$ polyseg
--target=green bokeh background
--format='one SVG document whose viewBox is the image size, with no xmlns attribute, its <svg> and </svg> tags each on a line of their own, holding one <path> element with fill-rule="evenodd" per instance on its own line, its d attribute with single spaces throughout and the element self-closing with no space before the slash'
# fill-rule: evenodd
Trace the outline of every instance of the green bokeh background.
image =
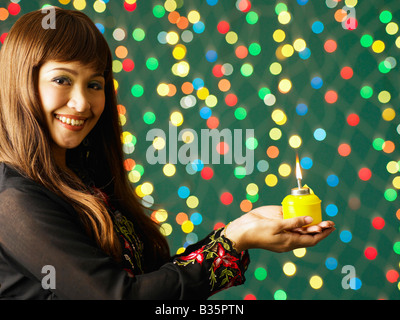
<svg viewBox="0 0 400 320">
<path fill-rule="evenodd" d="M 160 18 L 154 17 L 153 8 L 157 5 L 164 6 L 165 1 L 151 1 L 137 0 L 137 8 L 131 12 L 124 10 L 124 0 L 106 0 L 106 11 L 97 13 L 91 0 L 87 0 L 83 12 L 105 27 L 104 35 L 108 41 L 115 60 L 124 61 L 115 55 L 115 49 L 122 44 L 128 51 L 127 57 L 135 62 L 134 70 L 116 72 L 119 103 L 128 110 L 123 130 L 132 134 L 137 140 L 134 151 L 125 155 L 144 167 L 144 171 L 136 186 L 148 181 L 155 187 L 151 195 L 156 205 L 168 212 L 168 222 L 173 231 L 168 237 L 173 254 L 185 244 L 187 236 L 174 218 L 180 211 L 189 215 L 198 211 L 203 217 L 202 223 L 195 226 L 192 236 L 200 239 L 208 234 L 218 222 L 227 223 L 243 214 L 239 204 L 247 197 L 246 188 L 251 182 L 259 186 L 258 199 L 253 204 L 253 208 L 264 205 L 279 204 L 295 185 L 294 166 L 295 155 L 312 158 L 313 166 L 303 172 L 304 180 L 322 200 L 323 218 L 334 220 L 337 229 L 330 237 L 316 247 L 307 249 L 305 256 L 300 258 L 291 252 L 280 254 L 255 250 L 250 251 L 252 261 L 246 274 L 247 281 L 244 285 L 220 292 L 210 299 L 245 299 L 252 295 L 258 299 L 275 299 L 277 290 L 283 290 L 287 299 L 400 299 L 399 278 L 391 284 L 386 277 L 387 270 L 399 271 L 399 254 L 395 252 L 394 245 L 399 242 L 399 200 L 389 201 L 383 196 L 386 189 L 398 191 L 392 184 L 393 179 L 400 174 L 387 172 L 387 164 L 391 161 L 400 161 L 399 146 L 399 48 L 395 43 L 400 34 L 389 35 L 385 29 L 387 24 L 380 21 L 379 14 L 386 9 L 392 13 L 392 22 L 400 23 L 400 1 L 362 0 L 353 2 L 359 27 L 350 32 L 334 19 L 335 11 L 344 6 L 343 0 L 335 8 L 329 8 L 326 1 L 309 1 L 303 5 L 294 0 L 279 1 L 254 0 L 250 10 L 258 14 L 258 22 L 250 25 L 246 20 L 247 13 L 238 10 L 236 0 L 220 0 L 213 6 L 202 0 L 177 0 L 177 12 L 186 17 L 190 11 L 196 10 L 205 26 L 204 33 L 195 33 L 191 22 L 186 29 L 192 31 L 194 39 L 186 44 L 181 38 L 178 43 L 185 45 L 188 51 L 184 59 L 190 64 L 190 72 L 185 78 L 175 76 L 170 69 L 177 61 L 171 53 L 175 46 L 158 42 L 160 32 L 176 31 L 179 35 L 184 31 L 168 21 L 168 11 Z M 181 108 L 180 99 L 185 96 L 180 86 L 197 78 L 204 79 L 204 86 L 219 100 L 211 114 L 219 119 L 218 129 L 253 129 L 259 146 L 255 149 L 254 172 L 244 177 L 235 177 L 234 172 L 236 164 L 205 165 L 215 170 L 212 179 L 204 180 L 198 171 L 191 175 L 183 164 L 176 164 L 176 172 L 171 178 L 163 174 L 163 164 L 149 165 L 145 152 L 152 143 L 145 138 L 151 128 L 159 128 L 168 134 L 169 117 L 174 110 L 182 113 L 185 122 L 177 129 L 190 128 L 197 131 L 207 128 L 206 120 L 200 117 L 199 111 L 206 104 L 197 97 L 195 106 L 187 109 Z M 76 9 L 77 1 L 41 1 L 20 0 L 20 13 L 0 21 L 0 36 L 6 33 L 19 16 L 48 4 L 70 9 Z M 311 52 L 311 57 L 303 61 L 297 52 L 282 61 L 277 58 L 276 51 L 281 44 L 291 43 L 298 38 L 304 39 Z M 212 74 L 214 64 L 232 64 L 233 74 L 223 77 L 230 81 L 231 87 L 228 92 L 221 92 L 218 88 L 219 79 Z M 347 290 L 342 287 L 342 267 L 346 265 L 353 265 L 362 287 Z M 240 59 L 234 54 L 239 44 L 248 47 L 253 41 L 261 45 L 261 54 Z M 383 40 L 385 48 L 381 54 L 359 44 L 363 34 L 370 34 L 374 40 Z M 217 25 L 222 19 L 230 23 L 230 30 L 237 33 L 238 41 L 234 44 L 227 43 L 224 35 L 218 32 Z M 178 196 L 178 189 L 185 185 L 199 200 L 198 208 L 188 208 L 186 201 Z M 277 3 L 285 3 L 292 17 L 289 24 L 281 24 L 275 11 Z M 395 150 L 389 153 L 373 149 L 372 142 L 377 138 L 394 142 Z M 172 97 L 162 97 L 156 93 L 159 83 L 175 84 L 177 91 Z M 257 93 L 264 87 L 269 88 L 276 98 L 275 105 L 267 106 Z M 388 73 L 381 73 L 377 65 L 388 57 L 393 57 L 397 63 Z M 277 107 L 287 114 L 287 123 L 278 126 L 270 116 Z M 278 84 L 283 77 L 292 81 L 292 89 L 286 94 L 279 93 Z M 294 133 L 302 138 L 301 148 L 293 149 L 287 141 Z M 296 264 L 296 274 L 287 277 L 282 268 L 287 261 Z M 282 162 L 289 164 L 293 172 L 287 177 L 282 177 L 277 171 Z M 371 179 L 362 182 L 357 172 L 365 166 L 373 172 Z M 338 95 L 338 101 L 330 105 L 323 97 L 328 90 L 335 90 Z M 226 105 L 223 99 L 229 93 L 237 94 L 238 102 L 233 108 Z M 397 114 L 392 121 L 384 121 L 381 112 L 390 106 Z M 287 36 L 282 43 L 274 42 L 272 35 L 276 29 L 283 29 Z M 351 67 L 355 73 L 351 79 L 344 81 L 339 72 L 345 66 Z M 338 148 L 343 142 L 351 145 L 351 154 L 345 158 L 339 155 Z M 351 112 L 360 115 L 360 124 L 351 127 L 345 120 Z M 329 54 L 323 49 L 327 38 L 337 41 L 337 49 Z M 308 281 L 315 275 L 322 278 L 323 284 L 320 289 L 313 289 Z M 274 76 L 268 71 L 272 62 L 280 62 L 283 72 Z M 271 144 L 279 148 L 279 156 L 273 159 L 267 157 L 266 150 Z M 255 71 L 248 77 L 241 75 L 240 68 L 245 63 L 251 64 Z M 156 121 L 150 125 L 143 122 L 143 116 L 148 110 L 156 114 Z M 146 59 L 154 56 L 159 62 L 158 69 L 150 70 L 146 67 Z M 220 197 L 225 191 L 233 194 L 233 202 L 229 205 L 221 204 Z M 367 85 L 373 88 L 373 96 L 365 100 L 360 94 L 361 88 Z M 372 219 L 378 216 L 385 220 L 385 228 L 378 230 L 372 226 Z M 269 173 L 278 177 L 278 184 L 272 188 L 266 185 L 265 178 Z M 137 27 L 145 31 L 145 39 L 137 42 L 131 34 Z M 315 75 L 323 79 L 323 87 L 315 90 L 309 83 Z M 331 218 L 324 210 L 328 204 L 336 204 L 339 213 Z M 318 142 L 313 135 L 317 127 L 326 130 L 326 139 Z M 247 110 L 247 117 L 242 120 L 235 119 L 234 112 L 239 106 Z M 269 131 L 276 126 L 282 131 L 282 137 L 275 141 L 270 138 Z M 367 247 L 374 247 L 378 253 L 374 260 L 367 259 L 364 252 Z M 131 87 L 138 84 L 143 87 L 144 93 L 138 98 L 131 94 Z M 388 103 L 379 102 L 378 93 L 386 90 L 392 95 Z M 117 27 L 126 31 L 126 37 L 120 41 L 115 40 L 113 33 Z M 324 30 L 317 35 L 310 27 L 317 20 L 323 22 Z M 305 116 L 297 115 L 296 107 L 301 102 L 309 107 Z M 339 184 L 333 188 L 327 184 L 327 177 L 332 174 L 339 178 Z M 215 62 L 206 61 L 207 50 L 215 50 L 219 56 Z M 324 263 L 328 257 L 336 259 L 338 266 L 331 271 Z M 352 239 L 347 243 L 341 241 L 340 235 L 343 230 L 351 231 Z M 267 161 L 270 168 L 265 172 L 258 171 L 257 163 L 261 160 Z M 254 274 L 258 268 L 266 269 L 267 277 L 259 281 Z M 0 0 L 0 8 L 7 8 L 11 1 Z"/>
</svg>

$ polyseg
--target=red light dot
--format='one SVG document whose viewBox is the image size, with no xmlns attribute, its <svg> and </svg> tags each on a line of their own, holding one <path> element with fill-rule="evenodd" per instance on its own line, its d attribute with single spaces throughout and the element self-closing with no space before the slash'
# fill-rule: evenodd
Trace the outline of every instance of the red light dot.
<svg viewBox="0 0 400 320">
<path fill-rule="evenodd" d="M 230 26 L 228 22 L 224 21 L 220 21 L 217 26 L 218 33 L 219 31 L 221 34 L 225 34 L 230 30 Z"/>
<path fill-rule="evenodd" d="M 351 152 L 351 148 L 349 144 L 343 143 L 340 145 L 339 145 L 338 149 L 338 153 L 343 157 L 344 157 L 348 156 Z"/>
<path fill-rule="evenodd" d="M 324 45 L 324 48 L 326 52 L 330 53 L 334 52 L 337 48 L 337 44 L 335 40 L 330 39 L 326 41 Z"/>
<path fill-rule="evenodd" d="M 225 227 L 225 224 L 221 222 L 217 222 L 214 226 L 213 230 L 214 229 L 215 230 Z"/>
<path fill-rule="evenodd" d="M 222 77 L 224 75 L 223 70 L 223 69 L 222 65 L 218 64 L 214 66 L 212 70 L 213 75 L 218 78 Z"/>
<path fill-rule="evenodd" d="M 231 107 L 236 105 L 238 100 L 237 96 L 235 94 L 232 93 L 228 94 L 225 98 L 225 102 L 228 106 L 232 106 Z"/>
<path fill-rule="evenodd" d="M 399 273 L 395 270 L 391 269 L 393 270 L 389 270 L 386 274 L 386 276 L 387 280 L 391 283 L 394 283 L 398 281 L 399 277 Z"/>
<path fill-rule="evenodd" d="M 350 114 L 347 118 L 347 121 L 350 126 L 357 126 L 359 123 L 360 119 L 358 115 L 353 113 L 354 114 Z"/>
<path fill-rule="evenodd" d="M 10 3 L 8 6 L 8 10 L 11 15 L 18 15 L 20 13 L 21 9 L 20 5 L 16 3 Z"/>
<path fill-rule="evenodd" d="M 367 247 L 364 252 L 366 258 L 370 260 L 374 260 L 376 258 L 377 254 L 377 250 L 373 247 Z"/>
<path fill-rule="evenodd" d="M 358 20 L 352 17 L 351 17 L 347 19 L 345 23 L 345 26 L 347 30 L 355 30 L 357 28 L 358 24 Z"/>
<path fill-rule="evenodd" d="M 220 197 L 220 201 L 224 204 L 226 205 L 230 205 L 232 203 L 233 199 L 233 198 L 232 194 L 228 192 L 224 192 Z"/>
<path fill-rule="evenodd" d="M 135 65 L 133 61 L 130 59 L 125 59 L 122 63 L 122 64 L 124 71 L 125 71 L 129 72 L 133 70 Z"/>
<path fill-rule="evenodd" d="M 348 79 L 352 78 L 353 74 L 353 69 L 350 67 L 346 66 L 341 69 L 340 74 L 342 78 L 347 80 Z"/>
<path fill-rule="evenodd" d="M 326 102 L 332 104 L 336 102 L 338 98 L 338 97 L 337 93 L 333 90 L 330 90 L 326 92 L 325 97 Z"/>
<path fill-rule="evenodd" d="M 201 171 L 201 177 L 205 180 L 209 180 L 213 177 L 214 173 L 213 169 L 209 167 L 204 167 Z"/>
<path fill-rule="evenodd" d="M 229 145 L 225 142 L 221 142 L 217 144 L 216 149 L 218 153 L 223 155 L 227 153 L 229 150 Z"/>
<path fill-rule="evenodd" d="M 367 168 L 361 168 L 358 173 L 360 179 L 364 181 L 368 181 L 371 178 L 372 174 L 371 170 Z"/>
<path fill-rule="evenodd" d="M 251 2 L 248 0 L 241 0 L 238 4 L 238 9 L 243 12 L 248 12 L 251 8 Z"/>
<path fill-rule="evenodd" d="M 219 119 L 217 117 L 213 116 L 212 116 L 207 119 L 207 125 L 209 128 L 210 129 L 216 129 L 219 125 Z"/>
<path fill-rule="evenodd" d="M 135 10 L 137 6 L 137 3 L 136 2 L 132 4 L 130 4 L 126 2 L 124 2 L 124 7 L 127 11 L 131 12 Z"/>
<path fill-rule="evenodd" d="M 381 217 L 375 217 L 372 221 L 372 225 L 375 229 L 380 230 L 384 228 L 385 224 L 385 220 Z"/>
<path fill-rule="evenodd" d="M 244 298 L 244 300 L 257 300 L 255 295 L 251 294 L 247 294 Z"/>
<path fill-rule="evenodd" d="M 3 44 L 8 34 L 9 33 L 3 33 L 0 37 L 0 42 Z"/>
<path fill-rule="evenodd" d="M 248 50 L 245 46 L 241 45 L 242 46 L 238 46 L 235 51 L 236 56 L 240 59 L 242 59 L 246 58 L 248 54 Z"/>
</svg>

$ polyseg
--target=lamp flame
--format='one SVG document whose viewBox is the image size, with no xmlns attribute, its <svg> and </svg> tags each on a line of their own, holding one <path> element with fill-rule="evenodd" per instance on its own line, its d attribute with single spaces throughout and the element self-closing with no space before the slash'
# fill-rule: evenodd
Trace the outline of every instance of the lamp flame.
<svg viewBox="0 0 400 320">
<path fill-rule="evenodd" d="M 303 188 L 301 186 L 302 175 L 300 165 L 298 154 L 296 154 L 296 177 L 298 185 L 298 186 L 299 189 Z"/>
</svg>

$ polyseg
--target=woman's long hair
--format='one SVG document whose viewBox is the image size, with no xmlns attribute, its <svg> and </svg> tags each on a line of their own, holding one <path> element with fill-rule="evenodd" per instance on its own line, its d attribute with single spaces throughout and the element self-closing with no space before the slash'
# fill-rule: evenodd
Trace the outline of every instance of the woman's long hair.
<svg viewBox="0 0 400 320">
<path fill-rule="evenodd" d="M 113 198 L 125 214 L 129 214 L 134 221 L 144 246 L 145 271 L 154 270 L 169 257 L 169 248 L 166 240 L 161 234 L 157 226 L 145 212 L 135 194 L 124 169 L 121 136 L 112 71 L 112 58 L 110 50 L 104 38 L 92 21 L 82 12 L 55 8 L 56 16 L 56 29 L 43 29 L 41 20 L 46 16 L 39 10 L 24 15 L 13 26 L 7 36 L 0 52 L 0 161 L 11 165 L 24 175 L 49 189 L 71 203 L 78 213 L 87 231 L 96 241 L 100 248 L 119 261 L 121 257 L 121 250 L 119 241 L 114 230 L 112 221 L 103 202 L 89 191 L 88 187 L 78 179 L 65 173 L 57 167 L 51 152 L 51 139 L 41 105 L 38 92 L 38 76 L 40 67 L 47 61 L 76 61 L 93 67 L 105 75 L 105 109 L 97 124 L 88 137 L 90 144 L 83 143 L 78 147 L 67 151 L 67 162 L 81 170 L 94 173 L 91 177 L 98 186 L 107 186 Z"/>
</svg>

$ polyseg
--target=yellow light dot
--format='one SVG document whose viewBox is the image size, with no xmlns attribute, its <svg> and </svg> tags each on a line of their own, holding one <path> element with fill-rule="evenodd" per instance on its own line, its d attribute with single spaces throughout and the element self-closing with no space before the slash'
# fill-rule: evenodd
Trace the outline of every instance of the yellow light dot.
<svg viewBox="0 0 400 320">
<path fill-rule="evenodd" d="M 251 184 L 248 184 L 246 188 L 246 192 L 250 195 L 255 195 L 257 194 L 259 190 L 258 186 L 254 183 L 249 183 Z"/>
<path fill-rule="evenodd" d="M 306 47 L 306 41 L 300 38 L 295 40 L 293 46 L 296 51 L 299 52 L 303 51 Z"/>
<path fill-rule="evenodd" d="M 101 1 L 98 0 L 94 2 L 93 7 L 96 12 L 101 13 L 105 11 L 106 9 L 106 4 L 102 1 Z"/>
<path fill-rule="evenodd" d="M 283 177 L 285 177 L 289 176 L 291 172 L 291 168 L 289 164 L 284 163 L 280 165 L 278 169 L 279 174 Z"/>
<path fill-rule="evenodd" d="M 138 183 L 136 182 L 140 181 L 141 176 L 139 172 L 135 170 L 133 170 L 129 172 L 128 177 L 130 181 L 130 182 L 134 183 Z"/>
<path fill-rule="evenodd" d="M 119 84 L 117 80 L 115 78 L 114 80 L 113 83 L 114 81 L 114 86 L 115 90 L 118 90 Z"/>
<path fill-rule="evenodd" d="M 235 44 L 238 40 L 238 35 L 234 31 L 230 31 L 226 34 L 225 38 L 227 42 L 227 43 L 231 44 Z"/>
<path fill-rule="evenodd" d="M 127 120 L 125 115 L 123 115 L 119 114 L 119 122 L 121 126 L 124 126 L 125 125 Z"/>
<path fill-rule="evenodd" d="M 391 121 L 395 118 L 396 114 L 394 109 L 392 108 L 386 108 L 382 113 L 382 118 L 386 121 Z"/>
<path fill-rule="evenodd" d="M 184 253 L 186 249 L 184 247 L 180 247 L 176 252 L 177 255 Z"/>
<path fill-rule="evenodd" d="M 393 186 L 397 189 L 400 189 L 400 176 L 398 176 L 394 178 L 392 182 Z"/>
<path fill-rule="evenodd" d="M 129 143 L 132 142 L 133 138 L 133 135 L 129 132 L 126 131 L 122 133 L 121 140 L 123 144 Z"/>
<path fill-rule="evenodd" d="M 141 197 L 141 198 L 145 196 L 141 190 L 141 185 L 138 185 L 135 189 L 136 194 L 140 197 Z"/>
<path fill-rule="evenodd" d="M 306 248 L 300 248 L 293 250 L 293 253 L 296 257 L 301 258 L 305 256 L 306 252 Z"/>
<path fill-rule="evenodd" d="M 166 11 L 171 12 L 175 10 L 176 10 L 177 6 L 177 3 L 173 0 L 167 0 L 164 4 L 164 9 L 165 7 Z"/>
<path fill-rule="evenodd" d="M 192 209 L 197 207 L 199 203 L 199 201 L 197 197 L 193 195 L 192 195 L 187 198 L 186 203 L 189 208 L 193 208 Z"/>
<path fill-rule="evenodd" d="M 153 192 L 154 188 L 152 184 L 148 182 L 146 182 L 141 185 L 141 190 L 144 195 L 149 195 Z"/>
<path fill-rule="evenodd" d="M 205 101 L 206 105 L 211 108 L 211 107 L 215 107 L 217 105 L 218 101 L 217 97 L 214 95 L 208 95 Z"/>
<path fill-rule="evenodd" d="M 182 125 L 183 121 L 183 116 L 181 112 L 176 111 L 171 114 L 170 119 L 171 123 L 175 126 L 179 126 Z"/>
<path fill-rule="evenodd" d="M 392 22 L 388 23 L 386 27 L 386 31 L 389 35 L 393 35 L 397 33 L 399 29 L 399 27 L 396 22 Z"/>
<path fill-rule="evenodd" d="M 59 0 L 60 4 L 66 5 L 70 3 L 71 0 Z"/>
<path fill-rule="evenodd" d="M 274 31 L 273 36 L 274 41 L 279 43 L 283 41 L 284 41 L 284 40 L 286 36 L 285 32 L 283 30 L 279 29 L 278 29 Z"/>
<path fill-rule="evenodd" d="M 176 32 L 172 31 L 167 33 L 166 38 L 167 43 L 171 45 L 175 45 L 179 40 L 179 36 Z"/>
<path fill-rule="evenodd" d="M 283 11 L 279 13 L 278 18 L 279 23 L 284 24 L 288 24 L 291 20 L 291 15 L 290 13 L 286 11 Z"/>
<path fill-rule="evenodd" d="M 275 141 L 280 139 L 282 135 L 282 133 L 280 129 L 278 128 L 272 128 L 269 133 L 270 138 Z"/>
<path fill-rule="evenodd" d="M 280 63 L 276 62 L 275 62 L 271 64 L 269 69 L 271 74 L 276 75 L 280 74 L 282 70 L 282 67 Z"/>
<path fill-rule="evenodd" d="M 385 103 L 389 102 L 391 98 L 391 94 L 387 91 L 381 91 L 378 95 L 378 99 L 381 103 Z"/>
<path fill-rule="evenodd" d="M 160 209 L 156 211 L 155 216 L 156 220 L 159 222 L 163 222 L 167 220 L 168 216 L 168 215 L 167 211 L 163 209 Z"/>
<path fill-rule="evenodd" d="M 74 6 L 76 10 L 81 10 L 85 9 L 86 5 L 86 1 L 84 0 L 74 0 L 73 5 Z"/>
<path fill-rule="evenodd" d="M 323 281 L 321 277 L 316 275 L 311 277 L 309 282 L 311 287 L 314 289 L 320 289 L 322 287 L 323 283 Z"/>
<path fill-rule="evenodd" d="M 204 88 L 200 88 L 197 92 L 197 95 L 199 99 L 204 100 L 208 97 L 209 93 L 209 90 L 207 88 L 203 87 Z"/>
<path fill-rule="evenodd" d="M 292 84 L 290 80 L 288 79 L 283 79 L 279 82 L 278 86 L 278 90 L 282 93 L 285 94 L 289 92 L 291 90 L 292 86 Z"/>
<path fill-rule="evenodd" d="M 397 174 L 395 173 L 399 172 L 400 167 L 398 162 L 394 161 L 390 161 L 386 166 L 387 171 L 392 174 Z"/>
<path fill-rule="evenodd" d="M 169 86 L 165 83 L 160 83 L 157 87 L 157 93 L 161 96 L 167 96 L 169 92 Z"/>
<path fill-rule="evenodd" d="M 293 46 L 289 44 L 286 44 L 282 46 L 281 51 L 282 55 L 287 58 L 292 56 L 294 52 L 294 50 Z"/>
<path fill-rule="evenodd" d="M 302 143 L 302 140 L 298 135 L 294 135 L 289 138 L 289 145 L 293 148 L 295 149 L 300 147 Z"/>
<path fill-rule="evenodd" d="M 193 223 L 189 220 L 188 220 L 184 222 L 183 222 L 181 227 L 183 232 L 186 233 L 191 233 L 193 231 L 194 227 Z"/>
<path fill-rule="evenodd" d="M 172 233 L 173 229 L 171 225 L 168 223 L 163 223 L 160 227 L 160 231 L 164 236 L 168 236 Z"/>
<path fill-rule="evenodd" d="M 200 21 L 200 13 L 197 11 L 193 10 L 191 11 L 190 11 L 188 15 L 188 19 L 190 23 L 194 24 Z"/>
<path fill-rule="evenodd" d="M 172 68 L 172 71 L 174 75 L 182 77 L 186 77 L 188 74 L 190 70 L 190 65 L 185 61 L 181 61 L 181 62 L 174 64 Z"/>
<path fill-rule="evenodd" d="M 359 0 L 345 0 L 345 3 L 347 7 L 355 7 L 357 5 L 358 1 Z"/>
<path fill-rule="evenodd" d="M 169 177 L 173 176 L 176 172 L 176 168 L 175 165 L 171 164 L 165 164 L 163 167 L 163 171 L 164 175 Z"/>
<path fill-rule="evenodd" d="M 190 131 L 186 131 L 182 133 L 182 141 L 185 143 L 192 143 L 194 140 L 194 136 L 192 132 Z"/>
<path fill-rule="evenodd" d="M 165 142 L 164 138 L 160 137 L 155 137 L 153 141 L 153 146 L 156 150 L 160 150 L 164 148 L 166 144 L 166 140 Z"/>
<path fill-rule="evenodd" d="M 395 45 L 398 47 L 396 48 L 400 48 L 400 36 L 398 36 L 395 42 Z"/>
<path fill-rule="evenodd" d="M 183 59 L 186 55 L 187 50 L 185 46 L 181 44 L 178 44 L 173 50 L 172 54 L 175 59 L 179 60 Z"/>
<path fill-rule="evenodd" d="M 289 276 L 293 276 L 296 272 L 296 268 L 295 264 L 291 262 L 286 262 L 288 263 L 285 263 L 283 267 L 283 271 L 285 274 L 285 275 Z"/>
<path fill-rule="evenodd" d="M 372 46 L 372 50 L 376 53 L 380 53 L 384 51 L 385 47 L 385 46 L 384 42 L 380 40 L 377 40 L 373 42 Z"/>
<path fill-rule="evenodd" d="M 279 122 L 283 120 L 285 116 L 284 112 L 280 109 L 276 109 L 272 112 L 271 116 L 272 120 L 276 122 Z"/>
<path fill-rule="evenodd" d="M 277 183 L 278 181 L 278 177 L 277 179 L 276 175 L 272 174 L 268 174 L 265 179 L 265 181 L 266 185 L 270 187 L 274 187 Z"/>
</svg>

